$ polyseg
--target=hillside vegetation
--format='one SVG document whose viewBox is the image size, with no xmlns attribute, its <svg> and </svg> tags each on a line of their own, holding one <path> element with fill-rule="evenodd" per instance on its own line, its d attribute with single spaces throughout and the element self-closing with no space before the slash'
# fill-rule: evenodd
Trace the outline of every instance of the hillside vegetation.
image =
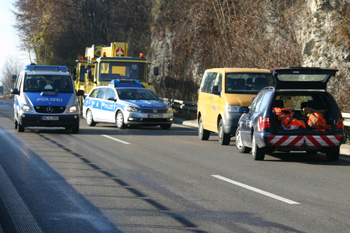
<svg viewBox="0 0 350 233">
<path fill-rule="evenodd" d="M 129 42 L 129 55 L 136 56 L 140 52 L 145 52 L 152 68 L 157 65 L 162 73 L 156 77 L 150 75 L 151 87 L 161 96 L 192 101 L 196 101 L 201 76 L 205 69 L 215 67 L 251 67 L 262 68 L 300 66 L 316 66 L 324 68 L 339 68 L 338 76 L 329 84 L 329 89 L 335 96 L 343 111 L 350 111 L 349 96 L 350 52 L 350 0 L 292 0 L 286 1 L 272 0 L 123 0 L 17 0 L 15 4 L 16 9 L 17 27 L 25 47 L 34 51 L 39 64 L 62 64 L 73 68 L 78 55 L 84 55 L 85 49 L 93 44 L 108 44 L 115 41 Z"/>
</svg>

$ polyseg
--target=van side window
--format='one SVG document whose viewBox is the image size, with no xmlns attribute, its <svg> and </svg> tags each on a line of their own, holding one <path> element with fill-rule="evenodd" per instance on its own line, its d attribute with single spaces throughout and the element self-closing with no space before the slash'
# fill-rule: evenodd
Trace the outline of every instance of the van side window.
<svg viewBox="0 0 350 233">
<path fill-rule="evenodd" d="M 222 74 L 219 74 L 216 85 L 218 86 L 218 90 L 220 94 L 222 90 Z"/>
<path fill-rule="evenodd" d="M 201 89 L 201 92 L 210 93 L 211 93 L 212 89 L 213 85 L 214 86 L 216 75 L 217 77 L 217 73 L 213 73 L 209 72 L 205 75 Z"/>
</svg>

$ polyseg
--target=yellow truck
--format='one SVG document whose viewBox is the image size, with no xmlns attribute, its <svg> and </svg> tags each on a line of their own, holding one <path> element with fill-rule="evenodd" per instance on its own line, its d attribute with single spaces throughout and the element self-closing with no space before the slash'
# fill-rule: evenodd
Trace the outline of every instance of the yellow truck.
<svg viewBox="0 0 350 233">
<path fill-rule="evenodd" d="M 108 47 L 101 47 L 99 57 L 95 58 L 96 48 L 93 46 L 86 49 L 85 57 L 87 58 L 88 63 L 86 66 L 86 90 L 84 90 L 87 94 L 93 87 L 98 86 L 108 85 L 112 79 L 120 79 L 137 80 L 147 88 L 149 84 L 148 81 L 148 63 L 141 52 L 140 57 L 127 57 L 128 49 L 128 44 L 121 42 L 114 42 Z"/>
</svg>

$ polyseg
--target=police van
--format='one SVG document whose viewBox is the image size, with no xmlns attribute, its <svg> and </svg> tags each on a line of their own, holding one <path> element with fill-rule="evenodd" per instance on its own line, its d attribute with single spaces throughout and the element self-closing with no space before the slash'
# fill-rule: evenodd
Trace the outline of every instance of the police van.
<svg viewBox="0 0 350 233">
<path fill-rule="evenodd" d="M 10 90 L 13 95 L 14 93 L 14 120 L 15 128 L 20 132 L 24 132 L 25 127 L 64 127 L 71 130 L 74 134 L 79 132 L 79 119 L 80 111 L 77 99 L 77 95 L 73 83 L 72 78 L 66 66 L 28 65 L 19 75 L 14 89 Z M 83 91 L 79 91 L 78 95 L 83 95 Z"/>
</svg>

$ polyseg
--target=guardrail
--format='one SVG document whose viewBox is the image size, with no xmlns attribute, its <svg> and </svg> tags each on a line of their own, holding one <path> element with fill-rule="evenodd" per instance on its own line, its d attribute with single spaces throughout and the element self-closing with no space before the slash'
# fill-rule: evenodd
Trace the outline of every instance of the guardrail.
<svg viewBox="0 0 350 233">
<path fill-rule="evenodd" d="M 192 102 L 179 100 L 165 98 L 161 98 L 163 101 L 164 102 L 170 105 L 175 109 L 185 110 L 190 111 L 196 112 L 197 110 L 197 104 L 196 102 Z M 342 113 L 344 127 L 350 127 L 350 113 Z"/>
</svg>

